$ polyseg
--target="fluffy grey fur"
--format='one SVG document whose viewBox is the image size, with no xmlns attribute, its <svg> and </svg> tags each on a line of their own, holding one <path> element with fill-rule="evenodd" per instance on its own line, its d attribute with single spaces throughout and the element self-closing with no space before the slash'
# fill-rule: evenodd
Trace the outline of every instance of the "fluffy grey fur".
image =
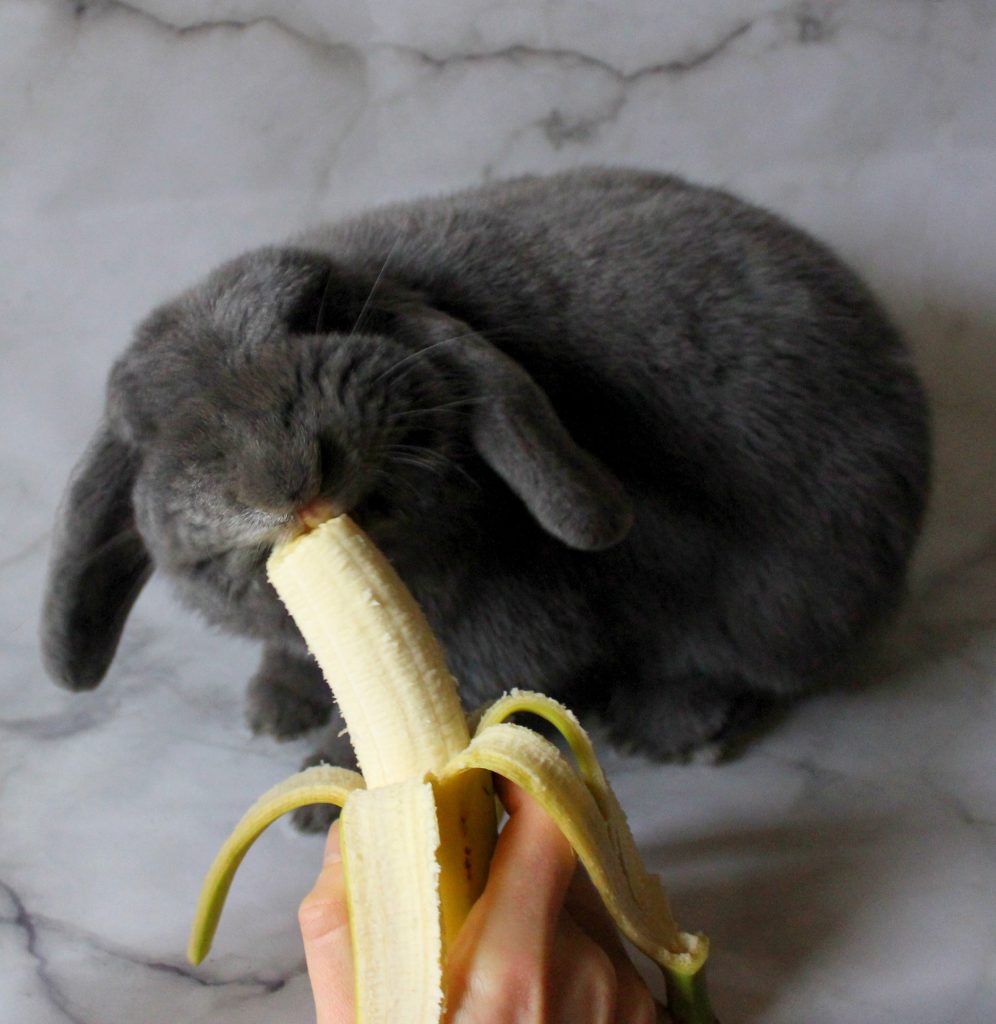
<svg viewBox="0 0 996 1024">
<path fill-rule="evenodd" d="M 861 282 L 823 246 L 770 214 L 724 193 L 652 173 L 590 169 L 545 178 L 525 178 L 378 211 L 238 258 L 150 315 L 111 372 L 105 419 L 71 486 L 52 565 L 44 617 L 44 654 L 53 677 L 74 690 L 96 686 L 108 667 L 131 604 L 154 565 L 174 580 L 184 601 L 224 628 L 264 640 L 264 658 L 250 689 L 252 727 L 287 737 L 327 720 L 331 702 L 262 569 L 269 548 L 303 502 L 322 494 L 350 511 L 384 549 L 428 613 L 471 707 L 513 686 L 540 688 L 606 720 L 613 737 L 655 758 L 674 758 L 724 736 L 771 702 L 795 697 L 831 680 L 896 601 L 923 511 L 928 480 L 928 429 L 923 394 L 901 341 Z M 345 741 L 324 755 L 348 761 Z"/>
</svg>

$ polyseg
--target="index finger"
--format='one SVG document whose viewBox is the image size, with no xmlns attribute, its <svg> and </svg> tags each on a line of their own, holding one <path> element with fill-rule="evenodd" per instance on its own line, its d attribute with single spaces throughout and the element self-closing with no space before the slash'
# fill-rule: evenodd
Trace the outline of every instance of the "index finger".
<svg viewBox="0 0 996 1024">
<path fill-rule="evenodd" d="M 555 932 L 576 861 L 572 848 L 559 829 L 534 800 L 516 787 L 510 786 L 503 796 L 511 814 L 499 837 L 484 893 L 473 907 L 447 958 L 447 1008 L 451 1019 L 458 1015 L 462 1002 L 472 996 L 475 1013 L 487 1020 L 486 1007 L 495 1006 L 495 1020 L 503 1020 L 509 1006 L 537 1006 L 543 999 Z"/>
</svg>

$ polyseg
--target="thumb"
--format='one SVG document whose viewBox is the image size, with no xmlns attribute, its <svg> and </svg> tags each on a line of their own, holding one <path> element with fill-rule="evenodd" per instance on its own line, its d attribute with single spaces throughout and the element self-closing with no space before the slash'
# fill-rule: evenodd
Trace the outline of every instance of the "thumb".
<svg viewBox="0 0 996 1024">
<path fill-rule="evenodd" d="M 339 827 L 337 821 L 330 830 L 326 846 L 324 863 L 314 887 L 299 905 L 298 918 L 316 1010 L 316 1024 L 354 1024 L 354 990 L 351 942 L 344 876 L 339 844 Z"/>
</svg>

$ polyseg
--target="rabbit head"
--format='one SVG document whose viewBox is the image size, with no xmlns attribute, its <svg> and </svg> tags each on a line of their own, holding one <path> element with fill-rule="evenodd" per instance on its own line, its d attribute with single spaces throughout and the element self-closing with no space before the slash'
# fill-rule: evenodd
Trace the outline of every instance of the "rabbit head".
<svg viewBox="0 0 996 1024">
<path fill-rule="evenodd" d="M 265 577 L 265 561 L 273 544 L 315 503 L 354 515 L 378 541 L 389 542 L 441 508 L 451 517 L 478 498 L 461 463 L 469 459 L 512 489 L 543 529 L 571 547 L 594 550 L 619 541 L 630 524 L 630 510 L 621 485 L 601 464 L 574 444 L 541 390 L 523 369 L 468 326 L 387 280 L 355 274 L 316 252 L 265 248 L 225 265 L 196 287 L 148 316 L 110 374 L 106 417 L 71 482 L 56 539 L 43 618 L 43 654 L 52 677 L 72 690 L 96 686 L 111 661 L 128 612 L 154 565 L 173 579 L 184 599 L 222 628 L 294 646 L 301 640 Z"/>
</svg>

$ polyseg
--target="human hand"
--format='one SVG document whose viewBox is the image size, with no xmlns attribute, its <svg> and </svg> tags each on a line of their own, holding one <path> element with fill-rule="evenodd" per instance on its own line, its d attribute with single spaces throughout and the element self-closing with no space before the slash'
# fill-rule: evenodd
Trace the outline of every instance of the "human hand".
<svg viewBox="0 0 996 1024">
<path fill-rule="evenodd" d="M 446 972 L 447 1024 L 654 1024 L 667 1019 L 630 961 L 594 887 L 581 869 L 576 870 L 574 853 L 556 825 L 528 795 L 503 779 L 498 789 L 510 817 L 499 837 L 485 890 L 473 908 L 449 952 Z M 300 904 L 299 919 L 316 1008 L 316 1024 L 354 1024 L 353 972 L 344 878 L 339 850 L 338 824 L 330 830 L 323 869 L 314 888 Z"/>
</svg>

